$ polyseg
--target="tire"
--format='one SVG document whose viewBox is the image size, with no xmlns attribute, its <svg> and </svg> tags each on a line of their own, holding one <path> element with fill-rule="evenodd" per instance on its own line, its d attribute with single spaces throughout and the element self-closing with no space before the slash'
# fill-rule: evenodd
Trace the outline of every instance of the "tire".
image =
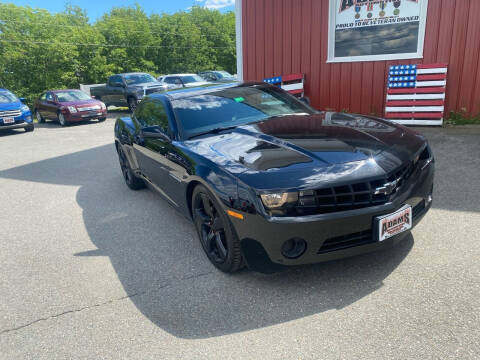
<svg viewBox="0 0 480 360">
<path fill-rule="evenodd" d="M 120 145 L 117 145 L 117 151 L 118 155 L 123 177 L 127 186 L 133 190 L 139 190 L 145 188 L 145 184 L 144 181 L 136 176 L 131 168 L 126 155 Z"/>
<path fill-rule="evenodd" d="M 35 115 L 38 123 L 44 123 L 45 121 L 45 119 L 43 118 L 38 110 L 36 110 Z"/>
<path fill-rule="evenodd" d="M 32 124 L 27 125 L 24 129 L 25 131 L 26 132 L 33 132 L 34 130 L 34 125 Z"/>
<path fill-rule="evenodd" d="M 230 273 L 237 271 L 243 267 L 243 260 L 241 252 L 240 242 L 226 214 L 218 202 L 208 189 L 202 185 L 198 185 L 193 191 L 192 200 L 192 211 L 194 223 L 199 237 L 200 242 L 208 258 L 212 263 L 216 267 L 223 272 Z"/>
<path fill-rule="evenodd" d="M 67 126 L 68 124 L 68 123 L 64 116 L 60 111 L 57 115 L 57 117 L 59 124 L 63 127 Z"/>
<path fill-rule="evenodd" d="M 128 102 L 128 106 L 131 112 L 134 113 L 137 107 L 137 100 L 135 98 L 131 97 L 129 97 L 127 101 Z"/>
</svg>

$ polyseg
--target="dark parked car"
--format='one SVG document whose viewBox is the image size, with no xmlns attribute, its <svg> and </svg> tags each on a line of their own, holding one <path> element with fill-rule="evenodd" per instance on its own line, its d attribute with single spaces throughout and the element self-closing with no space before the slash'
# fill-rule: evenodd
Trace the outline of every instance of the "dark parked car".
<svg viewBox="0 0 480 360">
<path fill-rule="evenodd" d="M 234 77 L 234 76 L 229 73 L 225 71 L 206 71 L 198 73 L 200 76 L 207 81 L 212 82 L 233 82 L 238 80 Z"/>
<path fill-rule="evenodd" d="M 78 122 L 92 120 L 97 120 L 101 122 L 105 120 L 107 116 L 107 110 L 104 103 L 92 98 L 81 90 L 74 89 L 45 91 L 36 101 L 34 106 L 36 119 L 40 123 L 46 120 L 54 120 L 58 121 L 60 125 L 65 126 L 73 122 Z"/>
<path fill-rule="evenodd" d="M 182 88 L 197 87 L 206 85 L 210 84 L 198 75 L 194 74 L 168 74 L 170 75 L 165 75 L 158 77 L 158 81 L 162 83 L 168 90 Z"/>
<path fill-rule="evenodd" d="M 134 111 L 139 101 L 143 99 L 144 96 L 157 92 L 165 90 L 167 87 L 159 82 L 151 75 L 144 73 L 126 73 L 110 76 L 106 85 L 93 87 L 90 89 L 91 95 L 105 103 L 108 106 L 112 105 L 121 107 L 128 106 L 132 112 Z"/>
<path fill-rule="evenodd" d="M 30 132 L 34 130 L 34 126 L 31 112 L 28 106 L 23 103 L 25 99 L 16 96 L 8 90 L 0 88 L 0 130 L 14 129 L 23 128 L 26 132 Z"/>
<path fill-rule="evenodd" d="M 434 172 L 433 155 L 424 137 L 414 131 L 378 118 L 342 113 L 318 112 L 279 88 L 259 83 L 239 83 L 207 88 L 178 90 L 150 96 L 141 103 L 132 117 L 118 119 L 115 126 L 115 142 L 124 178 L 130 189 L 139 189 L 148 184 L 194 222 L 203 247 L 210 261 L 222 271 L 235 271 L 245 264 L 258 271 L 271 271 L 282 265 L 297 265 L 332 260 L 384 248 L 401 241 L 431 207 Z"/>
</svg>

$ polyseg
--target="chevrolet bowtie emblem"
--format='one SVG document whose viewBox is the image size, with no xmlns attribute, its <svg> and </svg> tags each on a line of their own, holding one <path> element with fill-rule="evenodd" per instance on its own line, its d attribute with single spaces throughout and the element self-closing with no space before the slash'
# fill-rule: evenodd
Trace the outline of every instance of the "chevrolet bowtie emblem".
<svg viewBox="0 0 480 360">
<path fill-rule="evenodd" d="M 397 186 L 397 180 L 393 180 L 395 181 L 389 182 L 384 184 L 384 186 L 376 188 L 374 194 L 377 195 L 381 194 L 384 195 L 389 195 L 394 191 Z"/>
</svg>

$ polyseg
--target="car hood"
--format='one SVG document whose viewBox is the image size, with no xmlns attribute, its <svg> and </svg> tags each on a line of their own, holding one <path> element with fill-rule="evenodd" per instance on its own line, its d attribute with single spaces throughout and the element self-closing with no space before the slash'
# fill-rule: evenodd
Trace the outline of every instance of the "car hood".
<svg viewBox="0 0 480 360">
<path fill-rule="evenodd" d="M 185 84 L 185 87 L 195 87 L 199 86 L 210 85 L 211 83 L 212 82 L 204 81 L 200 81 L 196 82 L 193 82 Z"/>
<path fill-rule="evenodd" d="M 422 136 L 407 128 L 377 118 L 341 113 L 328 112 L 311 115 L 296 115 L 276 117 L 251 125 L 240 126 L 227 133 L 199 138 L 185 143 L 190 149 L 214 162 L 234 174 L 243 181 L 258 189 L 291 188 L 303 188 L 314 187 L 326 182 L 344 180 L 354 177 L 367 177 L 385 175 L 413 158 L 421 149 L 425 141 Z"/>
<path fill-rule="evenodd" d="M 166 86 L 163 83 L 159 82 L 147 82 L 149 83 L 145 83 L 135 84 L 129 85 L 129 87 L 142 88 L 140 89 L 157 88 L 162 88 Z"/>
<path fill-rule="evenodd" d="M 18 110 L 21 108 L 23 104 L 19 101 L 15 102 L 9 103 L 0 103 L 0 111 L 17 110 Z"/>
<path fill-rule="evenodd" d="M 63 106 L 80 106 L 84 107 L 89 106 L 97 106 L 101 105 L 101 102 L 97 100 L 80 100 L 76 101 L 72 101 L 59 103 Z"/>
</svg>

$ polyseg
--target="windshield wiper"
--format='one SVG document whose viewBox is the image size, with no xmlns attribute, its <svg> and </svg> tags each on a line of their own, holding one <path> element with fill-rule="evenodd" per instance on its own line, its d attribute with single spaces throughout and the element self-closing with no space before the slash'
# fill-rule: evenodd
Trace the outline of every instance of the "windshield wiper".
<svg viewBox="0 0 480 360">
<path fill-rule="evenodd" d="M 238 127 L 237 124 L 236 126 L 222 127 L 214 128 L 207 131 L 201 132 L 191 136 L 187 139 L 190 139 L 201 136 L 209 134 L 217 134 L 223 131 L 234 129 Z"/>
</svg>

